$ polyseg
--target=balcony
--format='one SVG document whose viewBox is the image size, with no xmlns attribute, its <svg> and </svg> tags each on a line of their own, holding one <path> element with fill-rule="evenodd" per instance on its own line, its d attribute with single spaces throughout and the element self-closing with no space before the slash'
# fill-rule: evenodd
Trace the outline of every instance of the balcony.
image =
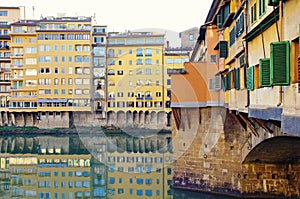
<svg viewBox="0 0 300 199">
<path fill-rule="evenodd" d="M 11 58 L 23 58 L 24 54 L 22 53 L 17 53 L 15 54 L 11 54 Z"/>
<path fill-rule="evenodd" d="M 118 58 L 118 54 L 107 54 L 107 58 Z"/>
<path fill-rule="evenodd" d="M 167 69 L 167 74 L 186 74 L 186 70 L 183 68 L 174 68 L 170 69 Z"/>
<path fill-rule="evenodd" d="M 16 68 L 23 69 L 24 65 L 22 64 L 13 64 L 12 63 L 11 68 Z"/>
<path fill-rule="evenodd" d="M 21 86 L 15 86 L 10 88 L 12 89 L 10 90 L 22 90 L 24 88 Z"/>
<path fill-rule="evenodd" d="M 145 97 L 145 100 L 152 100 L 153 99 L 150 95 L 149 97 Z"/>
<path fill-rule="evenodd" d="M 11 80 L 4 79 L 0 79 L 0 84 L 10 84 L 11 82 Z"/>
<path fill-rule="evenodd" d="M 0 68 L 0 73 L 7 72 L 11 72 L 10 68 Z"/>
<path fill-rule="evenodd" d="M 19 95 L 14 95 L 10 97 L 14 99 L 25 98 L 35 98 L 38 96 L 34 95 L 27 95 L 23 96 Z"/>
<path fill-rule="evenodd" d="M 108 97 L 107 100 L 115 100 L 115 97 Z"/>
<path fill-rule="evenodd" d="M 23 79 L 25 77 L 22 75 L 16 75 L 12 76 L 12 79 Z"/>
</svg>

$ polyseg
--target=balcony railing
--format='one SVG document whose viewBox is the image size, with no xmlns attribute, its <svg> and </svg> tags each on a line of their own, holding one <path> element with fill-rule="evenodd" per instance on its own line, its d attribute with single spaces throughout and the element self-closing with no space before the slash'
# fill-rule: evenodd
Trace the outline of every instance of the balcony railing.
<svg viewBox="0 0 300 199">
<path fill-rule="evenodd" d="M 24 65 L 22 64 L 12 64 L 11 67 L 14 68 L 23 68 Z"/>
<path fill-rule="evenodd" d="M 20 90 L 24 88 L 21 86 L 15 86 L 10 88 L 12 89 L 10 90 Z"/>
<path fill-rule="evenodd" d="M 118 54 L 107 54 L 107 57 L 110 58 L 118 58 Z"/>
</svg>

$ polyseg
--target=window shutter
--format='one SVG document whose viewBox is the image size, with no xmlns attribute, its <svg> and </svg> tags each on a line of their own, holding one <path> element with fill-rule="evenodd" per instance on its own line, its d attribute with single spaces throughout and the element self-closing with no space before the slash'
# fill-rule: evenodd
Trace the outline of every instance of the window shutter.
<svg viewBox="0 0 300 199">
<path fill-rule="evenodd" d="M 227 58 L 228 54 L 227 43 L 227 41 L 220 41 L 219 44 L 219 57 L 222 58 L 220 57 L 224 58 Z"/>
<path fill-rule="evenodd" d="M 239 90 L 240 88 L 240 73 L 239 68 L 235 68 L 234 71 L 234 86 L 236 90 Z"/>
<path fill-rule="evenodd" d="M 262 87 L 267 86 L 271 86 L 270 71 L 270 58 L 265 58 L 267 59 L 260 59 L 259 62 L 259 86 Z"/>
<path fill-rule="evenodd" d="M 279 0 L 268 0 L 268 5 L 271 6 L 275 6 L 279 5 Z"/>
<path fill-rule="evenodd" d="M 222 15 L 218 14 L 220 15 L 217 15 L 217 27 L 218 29 L 222 29 Z"/>
<path fill-rule="evenodd" d="M 215 75 L 215 88 L 216 90 L 220 90 L 221 88 L 221 83 L 222 85 L 221 80 L 221 75 L 217 75 L 216 77 Z"/>
<path fill-rule="evenodd" d="M 208 81 L 209 85 L 209 91 L 214 91 L 215 87 L 215 83 L 214 78 L 209 78 L 209 83 Z"/>
<path fill-rule="evenodd" d="M 231 90 L 231 74 L 229 71 L 226 76 L 226 90 Z"/>
<path fill-rule="evenodd" d="M 248 68 L 247 71 L 247 89 L 250 90 L 254 90 L 254 66 L 252 66 Z"/>
<path fill-rule="evenodd" d="M 289 85 L 290 74 L 289 73 L 289 54 L 290 56 L 289 49 L 289 42 L 287 41 L 283 41 L 281 42 L 274 42 L 270 44 L 270 55 L 271 77 L 271 81 L 272 85 Z"/>
</svg>

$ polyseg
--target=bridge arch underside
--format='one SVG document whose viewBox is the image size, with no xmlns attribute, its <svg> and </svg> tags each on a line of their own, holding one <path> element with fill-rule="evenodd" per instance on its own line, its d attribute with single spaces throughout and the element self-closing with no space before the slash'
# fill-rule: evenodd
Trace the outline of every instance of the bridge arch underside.
<svg viewBox="0 0 300 199">
<path fill-rule="evenodd" d="M 245 158 L 243 162 L 243 164 L 253 164 L 257 163 L 274 164 L 299 164 L 300 162 L 300 137 L 288 136 L 279 136 L 271 138 L 270 138 L 263 141 L 252 149 Z"/>
</svg>

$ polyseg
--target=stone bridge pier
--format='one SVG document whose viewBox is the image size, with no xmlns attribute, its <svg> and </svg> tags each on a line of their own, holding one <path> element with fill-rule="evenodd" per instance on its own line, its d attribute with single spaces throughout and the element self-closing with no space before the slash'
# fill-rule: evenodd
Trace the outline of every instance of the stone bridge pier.
<svg viewBox="0 0 300 199">
<path fill-rule="evenodd" d="M 172 139 L 174 150 L 174 171 L 173 180 L 175 188 L 184 188 L 193 190 L 226 194 L 242 197 L 247 196 L 252 197 L 257 196 L 293 198 L 300 197 L 299 189 L 300 185 L 300 168 L 299 164 L 300 156 L 300 138 L 284 134 L 280 132 L 280 127 L 276 121 L 265 121 L 247 117 L 247 113 L 240 113 L 221 107 L 208 107 L 206 108 L 173 108 Z"/>
</svg>

